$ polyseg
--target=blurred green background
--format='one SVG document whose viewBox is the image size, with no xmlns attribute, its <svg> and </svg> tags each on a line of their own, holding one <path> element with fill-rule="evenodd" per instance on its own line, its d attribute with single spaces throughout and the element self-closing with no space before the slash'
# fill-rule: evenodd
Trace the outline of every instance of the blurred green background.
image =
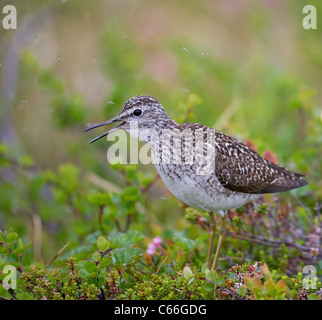
<svg viewBox="0 0 322 320">
<path fill-rule="evenodd" d="M 1 1 L 0 9 L 7 4 L 16 5 L 18 15 L 18 30 L 4 30 L 0 25 L 1 123 L 0 129 L 4 169 L 1 174 L 0 191 L 0 230 L 13 228 L 28 241 L 34 241 L 29 259 L 48 262 L 67 241 L 72 241 L 70 248 L 77 247 L 80 241 L 97 227 L 97 210 L 87 199 L 87 195 L 99 185 L 99 177 L 121 188 L 127 184 L 119 171 L 111 169 L 106 159 L 107 141 L 102 141 L 88 145 L 95 133 L 83 133 L 89 123 L 101 122 L 117 115 L 125 101 L 136 95 L 147 94 L 157 98 L 170 116 L 179 121 L 191 121 L 208 125 L 245 141 L 250 139 L 261 155 L 266 149 L 276 153 L 278 162 L 292 170 L 308 174 L 310 186 L 297 192 L 311 208 L 322 199 L 321 167 L 322 117 L 321 109 L 322 101 L 322 33 L 319 19 L 322 14 L 322 1 L 310 1 L 316 6 L 318 15 L 318 28 L 306 30 L 302 27 L 304 1 L 253 0 L 205 1 L 68 0 L 56 1 Z M 138 226 L 145 235 L 152 237 L 160 229 L 179 230 L 185 228 L 184 210 L 168 192 L 161 181 L 157 181 L 147 192 L 145 200 L 145 216 L 137 219 L 151 223 Z M 152 179 L 156 173 L 153 166 L 139 166 L 139 170 Z M 106 211 L 104 220 L 107 224 L 112 213 Z"/>
</svg>

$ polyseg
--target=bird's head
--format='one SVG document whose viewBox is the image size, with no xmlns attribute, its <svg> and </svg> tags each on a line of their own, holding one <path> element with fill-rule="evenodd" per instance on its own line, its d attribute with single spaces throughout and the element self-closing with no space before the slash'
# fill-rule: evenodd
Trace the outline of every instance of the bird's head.
<svg viewBox="0 0 322 320">
<path fill-rule="evenodd" d="M 163 127 L 169 118 L 161 104 L 153 97 L 145 95 L 139 95 L 141 96 L 136 96 L 130 99 L 124 104 L 122 109 L 118 116 L 99 124 L 89 127 L 84 131 L 88 131 L 98 127 L 104 126 L 115 122 L 119 122 L 119 124 L 113 128 L 90 141 L 91 143 L 119 129 L 122 129 L 129 133 L 131 136 L 139 138 L 145 142 L 148 131 L 157 130 Z"/>
</svg>

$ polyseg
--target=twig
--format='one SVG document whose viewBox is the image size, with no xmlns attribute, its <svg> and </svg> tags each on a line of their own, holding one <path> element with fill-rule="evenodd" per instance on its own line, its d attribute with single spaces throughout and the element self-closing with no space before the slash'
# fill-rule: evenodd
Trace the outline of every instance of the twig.
<svg viewBox="0 0 322 320">
<path fill-rule="evenodd" d="M 16 294 L 12 288 L 11 287 L 7 289 L 8 293 L 10 293 L 12 297 L 16 300 L 17 300 L 17 298 Z M 0 284 L 5 288 L 3 285 L 3 282 L 0 278 Z M 4 298 L 6 297 L 1 297 Z M 5 300 L 7 300 L 6 298 Z"/>
<path fill-rule="evenodd" d="M 111 248 L 107 249 L 106 251 L 102 252 L 101 253 L 101 258 L 102 258 L 113 249 Z"/>
<path fill-rule="evenodd" d="M 227 236 L 248 241 L 252 241 L 259 244 L 275 247 L 279 247 L 280 245 L 284 244 L 288 246 L 293 247 L 301 251 L 311 252 L 311 247 L 308 247 L 294 243 L 288 241 L 278 240 L 273 240 L 267 239 L 263 237 L 250 234 L 238 233 L 240 234 L 229 232 L 228 230 L 227 235 Z"/>
<path fill-rule="evenodd" d="M 126 223 L 124 229 L 122 229 L 120 223 L 118 219 L 114 219 L 114 221 L 116 225 L 118 231 L 124 233 L 128 231 L 130 223 L 131 223 L 132 219 L 132 215 L 130 213 L 128 216 L 127 214 Z"/>
<path fill-rule="evenodd" d="M 45 266 L 46 268 L 53 263 L 56 259 L 68 245 L 69 245 L 70 241 L 64 245 L 58 252 L 50 262 Z"/>
<path fill-rule="evenodd" d="M 232 100 L 230 104 L 226 107 L 224 112 L 219 116 L 216 122 L 213 126 L 213 128 L 217 128 L 219 130 L 225 127 L 229 120 L 236 112 L 240 107 L 241 106 L 240 99 L 236 98 L 233 100 Z"/>
<path fill-rule="evenodd" d="M 127 232 L 129 228 L 130 224 L 132 220 L 132 215 L 130 214 L 128 214 L 126 219 L 126 223 L 125 227 L 124 232 Z"/>
<path fill-rule="evenodd" d="M 148 290 L 151 286 L 153 282 L 155 277 L 159 271 L 162 266 L 170 255 L 172 253 L 173 249 L 174 248 L 172 248 L 167 255 L 160 265 L 153 277 L 148 288 Z"/>
<path fill-rule="evenodd" d="M 34 229 L 33 227 L 33 253 L 34 257 L 33 257 L 35 261 L 39 261 L 41 259 L 41 255 L 42 237 L 42 224 L 41 219 L 38 214 L 33 214 L 32 217 Z"/>
<path fill-rule="evenodd" d="M 104 206 L 102 205 L 99 206 L 99 211 L 98 222 L 99 226 L 102 226 L 102 220 L 104 208 Z"/>
<path fill-rule="evenodd" d="M 19 269 L 18 270 L 22 273 L 26 272 L 25 271 L 22 264 L 22 258 L 23 254 L 21 254 L 23 253 L 19 254 Z"/>
<path fill-rule="evenodd" d="M 114 221 L 116 225 L 118 232 L 123 232 L 122 228 L 121 227 L 118 219 L 114 219 Z"/>
<path fill-rule="evenodd" d="M 120 187 L 119 187 L 115 184 L 107 180 L 102 178 L 94 173 L 91 173 L 87 175 L 87 179 L 94 184 L 99 187 L 107 191 L 118 193 L 121 193 L 122 191 Z"/>
</svg>

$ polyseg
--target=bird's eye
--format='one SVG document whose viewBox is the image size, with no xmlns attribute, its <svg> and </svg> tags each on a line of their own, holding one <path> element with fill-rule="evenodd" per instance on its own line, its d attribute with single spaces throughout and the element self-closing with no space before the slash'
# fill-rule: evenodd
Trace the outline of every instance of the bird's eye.
<svg viewBox="0 0 322 320">
<path fill-rule="evenodd" d="M 133 113 L 134 116 L 140 116 L 142 114 L 142 110 L 140 109 L 135 109 Z"/>
</svg>

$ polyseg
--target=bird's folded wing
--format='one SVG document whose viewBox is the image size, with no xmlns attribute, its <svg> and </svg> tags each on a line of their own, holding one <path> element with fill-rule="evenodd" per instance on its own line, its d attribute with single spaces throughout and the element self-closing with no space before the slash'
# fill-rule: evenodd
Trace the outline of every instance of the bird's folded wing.
<svg viewBox="0 0 322 320">
<path fill-rule="evenodd" d="M 302 179 L 303 175 L 291 172 L 286 169 L 263 158 L 250 148 L 237 140 L 216 130 L 216 148 L 215 173 L 222 186 L 233 191 L 241 193 L 255 193 L 259 194 L 280 192 L 298 188 L 307 184 L 307 181 Z"/>
</svg>

